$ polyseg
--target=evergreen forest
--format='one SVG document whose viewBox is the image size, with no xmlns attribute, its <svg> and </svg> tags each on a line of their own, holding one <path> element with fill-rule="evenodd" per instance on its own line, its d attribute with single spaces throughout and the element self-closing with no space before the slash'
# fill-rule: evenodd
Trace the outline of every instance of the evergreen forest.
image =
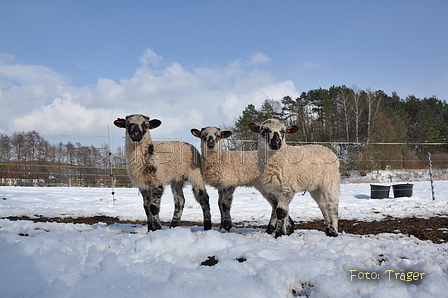
<svg viewBox="0 0 448 298">
<path fill-rule="evenodd" d="M 435 166 L 445 168 L 448 164 L 447 144 L 448 130 L 448 104 L 434 96 L 421 99 L 412 95 L 401 99 L 395 92 L 388 96 L 384 91 L 363 90 L 341 86 L 332 86 L 328 89 L 320 88 L 304 92 L 297 98 L 286 96 L 280 100 L 268 99 L 259 107 L 249 104 L 231 126 L 225 127 L 233 132 L 233 137 L 228 146 L 236 150 L 256 150 L 256 135 L 247 129 L 250 122 L 260 123 L 270 117 L 283 121 L 287 126 L 295 125 L 300 128 L 296 134 L 287 136 L 287 140 L 294 145 L 320 143 L 336 151 L 341 161 L 341 169 L 347 171 L 367 171 L 383 169 L 416 169 L 427 168 L 429 152 Z"/>
</svg>

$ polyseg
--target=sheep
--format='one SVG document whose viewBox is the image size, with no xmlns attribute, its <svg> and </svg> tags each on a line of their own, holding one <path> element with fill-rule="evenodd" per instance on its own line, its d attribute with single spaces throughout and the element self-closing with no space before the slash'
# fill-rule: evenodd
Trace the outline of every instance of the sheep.
<svg viewBox="0 0 448 298">
<path fill-rule="evenodd" d="M 254 187 L 265 196 L 259 177 L 259 173 L 257 165 L 258 158 L 257 151 L 241 151 L 243 152 L 230 151 L 222 149 L 221 140 L 229 137 L 233 133 L 230 131 L 222 131 L 216 127 L 208 126 L 200 130 L 192 128 L 191 133 L 196 137 L 201 139 L 201 152 L 204 169 L 204 177 L 207 184 L 218 190 L 218 204 L 221 215 L 221 222 L 220 229 L 229 231 L 232 226 L 232 222 L 230 212 L 234 192 L 237 186 Z M 267 230 L 268 233 L 273 233 L 273 227 Z"/>
<path fill-rule="evenodd" d="M 260 173 L 260 180 L 265 190 L 268 194 L 268 198 L 272 200 L 271 204 L 276 207 L 276 224 L 275 237 L 292 234 L 294 230 L 294 223 L 291 219 L 285 220 L 289 213 L 289 205 L 296 192 L 308 191 L 317 203 L 323 215 L 326 226 L 326 236 L 338 237 L 338 205 L 340 184 L 339 163 L 337 156 L 329 149 L 323 146 L 317 145 L 291 146 L 286 144 L 285 135 L 294 133 L 298 130 L 298 126 L 287 127 L 276 119 L 269 119 L 260 124 L 250 122 L 249 127 L 258 134 L 258 165 Z"/>
<path fill-rule="evenodd" d="M 210 230 L 212 225 L 209 201 L 209 197 L 204 184 L 202 165 L 199 151 L 190 144 L 178 141 L 155 142 L 151 140 L 150 130 L 156 128 L 161 125 L 161 121 L 156 119 L 149 120 L 147 115 L 135 114 L 114 120 L 115 126 L 126 129 L 125 140 L 125 154 L 127 161 L 127 172 L 134 185 L 139 188 L 143 198 L 143 204 L 148 224 L 148 232 L 161 229 L 159 217 L 160 201 L 166 184 L 170 183 L 174 198 L 175 206 L 171 227 L 179 226 L 185 202 L 183 191 L 184 181 L 188 181 L 192 184 L 192 188 L 195 198 L 202 207 L 204 222 L 204 230 Z"/>
</svg>

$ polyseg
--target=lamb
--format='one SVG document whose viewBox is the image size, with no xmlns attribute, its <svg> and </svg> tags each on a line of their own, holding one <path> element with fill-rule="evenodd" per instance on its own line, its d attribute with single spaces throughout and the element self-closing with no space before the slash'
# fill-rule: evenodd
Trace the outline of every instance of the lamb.
<svg viewBox="0 0 448 298">
<path fill-rule="evenodd" d="M 260 180 L 272 204 L 276 209 L 275 237 L 292 234 L 294 230 L 294 223 L 290 218 L 286 220 L 289 213 L 289 205 L 294 196 L 298 192 L 308 191 L 317 203 L 323 215 L 326 226 L 326 236 L 338 237 L 338 200 L 340 185 L 339 162 L 337 156 L 328 148 L 318 145 L 292 146 L 286 144 L 285 135 L 294 133 L 298 130 L 297 126 L 287 127 L 276 119 L 268 119 L 260 125 L 255 123 L 248 124 L 252 131 L 258 133 L 258 165 L 260 173 Z M 274 224 L 275 220 L 269 224 Z"/>
<path fill-rule="evenodd" d="M 206 183 L 218 190 L 218 203 L 221 215 L 221 223 L 220 228 L 229 231 L 232 226 L 232 222 L 230 212 L 233 199 L 233 194 L 237 186 L 251 187 L 255 187 L 261 194 L 265 196 L 259 177 L 259 173 L 257 165 L 258 160 L 257 151 L 241 151 L 243 152 L 230 151 L 222 149 L 221 140 L 230 137 L 232 133 L 231 131 L 220 131 L 219 128 L 208 126 L 200 130 L 196 129 L 191 129 L 191 133 L 196 137 L 201 139 L 201 150 L 204 169 L 204 176 Z M 268 234 L 274 231 L 273 227 L 267 230 Z"/>
<path fill-rule="evenodd" d="M 192 184 L 192 188 L 195 198 L 202 207 L 204 222 L 204 230 L 210 230 L 212 225 L 209 201 L 203 178 L 203 172 L 200 154 L 196 148 L 190 144 L 178 141 L 155 142 L 151 140 L 150 130 L 156 128 L 161 125 L 161 121 L 156 119 L 149 120 L 149 117 L 139 114 L 135 114 L 114 120 L 115 126 L 126 129 L 125 144 L 125 153 L 127 161 L 127 172 L 134 185 L 139 188 L 143 198 L 143 204 L 148 224 L 148 232 L 161 229 L 159 215 L 161 198 L 166 184 L 170 183 L 174 198 L 175 206 L 171 227 L 179 226 L 185 202 L 183 191 L 184 181 L 188 181 Z"/>
</svg>

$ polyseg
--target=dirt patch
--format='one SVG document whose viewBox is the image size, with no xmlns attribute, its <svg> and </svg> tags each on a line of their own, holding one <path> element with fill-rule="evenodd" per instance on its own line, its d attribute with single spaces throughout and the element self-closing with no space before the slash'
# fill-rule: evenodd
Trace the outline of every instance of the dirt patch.
<svg viewBox="0 0 448 298">
<path fill-rule="evenodd" d="M 209 266 L 211 267 L 215 265 L 219 262 L 216 258 L 215 256 L 208 256 L 207 260 L 202 262 L 201 265 L 202 266 Z"/>
<path fill-rule="evenodd" d="M 421 240 L 429 240 L 435 243 L 448 243 L 448 216 L 440 216 L 442 217 L 420 218 L 389 218 L 379 221 L 366 222 L 353 220 L 339 220 L 339 232 L 344 232 L 350 234 L 364 235 L 386 233 L 401 233 L 407 235 L 412 235 Z M 27 220 L 35 222 L 50 222 L 84 224 L 91 224 L 104 223 L 108 225 L 117 224 L 127 224 L 146 225 L 146 221 L 133 221 L 121 220 L 116 217 L 105 216 L 101 215 L 89 217 L 46 217 L 37 215 L 33 217 L 24 216 L 10 217 L 3 218 L 14 221 L 21 220 Z M 323 220 L 318 220 L 309 222 L 299 222 L 295 223 L 295 229 L 316 230 L 325 231 Z M 236 222 L 233 226 L 260 229 L 266 229 L 267 225 L 257 225 L 250 222 Z M 182 221 L 180 226 L 202 226 L 201 222 Z M 162 222 L 162 225 L 169 226 L 170 222 Z M 213 224 L 214 227 L 219 227 L 219 224 Z"/>
</svg>

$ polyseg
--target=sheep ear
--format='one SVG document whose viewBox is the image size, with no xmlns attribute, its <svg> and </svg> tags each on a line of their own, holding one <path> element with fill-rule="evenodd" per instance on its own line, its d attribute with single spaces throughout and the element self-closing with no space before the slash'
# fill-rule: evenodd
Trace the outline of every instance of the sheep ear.
<svg viewBox="0 0 448 298">
<path fill-rule="evenodd" d="M 259 133 L 260 131 L 260 126 L 256 123 L 251 123 L 248 125 L 253 132 Z"/>
<path fill-rule="evenodd" d="M 193 129 L 195 128 L 191 129 L 191 131 L 192 135 L 198 138 L 201 138 L 201 132 L 197 129 Z"/>
<path fill-rule="evenodd" d="M 149 129 L 153 129 L 158 127 L 160 126 L 162 122 L 161 121 L 157 119 L 152 119 L 154 120 L 150 120 L 149 123 L 150 124 Z"/>
<path fill-rule="evenodd" d="M 114 125 L 120 128 L 125 128 L 125 124 L 126 120 L 122 118 L 118 118 L 114 121 Z"/>
<path fill-rule="evenodd" d="M 231 131 L 222 131 L 221 134 L 221 139 L 224 139 L 229 137 L 233 134 L 232 133 Z"/>
<path fill-rule="evenodd" d="M 294 133 L 298 131 L 298 127 L 294 125 L 289 127 L 288 127 L 286 131 L 289 135 L 290 134 Z"/>
</svg>

